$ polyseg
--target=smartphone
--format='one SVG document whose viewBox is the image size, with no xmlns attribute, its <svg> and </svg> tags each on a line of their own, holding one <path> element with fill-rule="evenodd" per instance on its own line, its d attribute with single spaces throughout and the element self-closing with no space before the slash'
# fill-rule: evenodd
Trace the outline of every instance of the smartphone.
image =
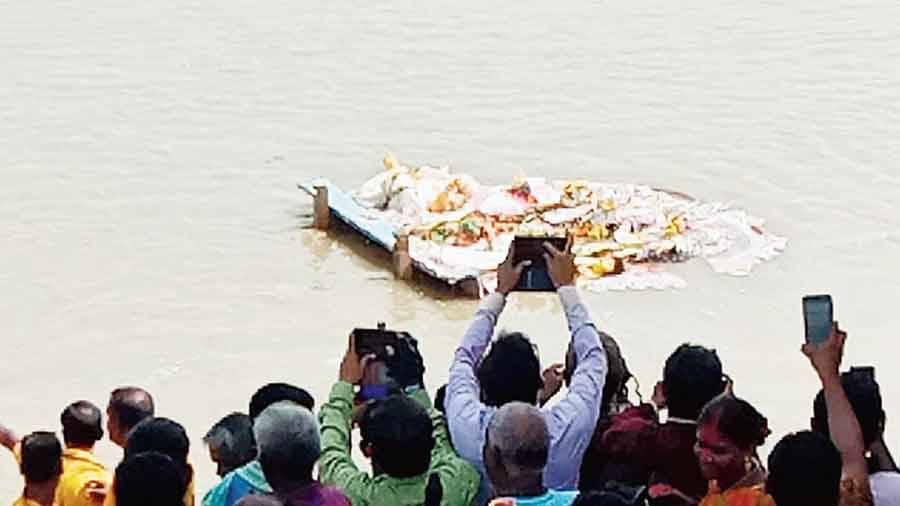
<svg viewBox="0 0 900 506">
<path fill-rule="evenodd" d="M 564 250 L 567 242 L 566 238 L 552 237 L 532 237 L 516 236 L 513 241 L 514 255 L 513 260 L 516 265 L 523 261 L 530 261 L 531 265 L 524 269 L 515 290 L 520 291 L 555 291 L 544 256 L 546 252 L 544 244 L 549 243 L 559 250 Z"/>
<path fill-rule="evenodd" d="M 850 368 L 849 375 L 859 375 L 868 379 L 872 382 L 875 382 L 875 368 L 872 366 L 855 366 Z"/>
<path fill-rule="evenodd" d="M 362 328 L 357 328 L 352 331 L 355 338 L 355 346 L 357 354 L 360 358 L 370 355 L 374 355 L 381 358 L 392 356 L 397 348 L 400 338 L 400 333 L 390 330 L 386 330 L 384 324 L 379 323 L 378 328 L 374 329 Z"/>
<path fill-rule="evenodd" d="M 834 319 L 833 316 L 833 302 L 830 295 L 812 295 L 803 298 L 803 308 L 805 325 L 806 341 L 813 344 L 819 345 L 827 341 L 831 333 Z"/>
</svg>

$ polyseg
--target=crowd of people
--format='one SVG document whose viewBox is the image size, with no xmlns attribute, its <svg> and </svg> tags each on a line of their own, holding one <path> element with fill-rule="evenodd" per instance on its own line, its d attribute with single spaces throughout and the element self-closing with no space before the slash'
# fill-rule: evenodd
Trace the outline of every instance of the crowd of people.
<svg viewBox="0 0 900 506">
<path fill-rule="evenodd" d="M 498 271 L 498 291 L 484 299 L 453 358 L 447 383 L 431 400 L 423 381 L 425 365 L 415 340 L 406 336 L 382 354 L 360 356 L 353 334 L 328 399 L 316 410 L 316 401 L 304 388 L 286 383 L 266 384 L 251 397 L 247 413 L 231 413 L 213 425 L 203 440 L 222 480 L 202 497 L 202 506 L 627 506 L 645 504 L 664 506 L 843 506 L 900 504 L 900 473 L 884 442 L 885 419 L 879 387 L 871 369 L 861 368 L 839 373 L 847 335 L 836 323 L 826 343 L 802 347 L 823 388 L 811 403 L 812 427 L 783 437 L 763 463 L 758 451 L 770 435 L 767 418 L 755 406 L 733 394 L 732 383 L 715 351 L 693 343 L 679 346 L 666 361 L 649 403 L 631 404 L 627 385 L 631 376 L 619 343 L 596 328 L 574 285 L 576 268 L 571 254 L 548 245 L 546 259 L 572 334 L 564 363 L 542 368 L 536 348 L 525 334 L 494 331 L 506 301 L 526 266 L 505 262 Z M 33 432 L 22 437 L 0 424 L 0 443 L 12 450 L 24 479 L 24 490 L 14 506 L 194 506 L 196 498 L 188 435 L 178 422 L 156 415 L 152 394 L 139 387 L 114 389 L 107 405 L 105 431 L 101 409 L 87 401 L 74 402 L 61 412 L 62 443 L 52 431 Z M 94 446 L 105 434 L 124 451 L 121 462 L 109 469 L 93 455 Z M 358 448 L 371 464 L 371 473 L 359 469 L 352 456 L 354 428 L 359 428 Z"/>
</svg>

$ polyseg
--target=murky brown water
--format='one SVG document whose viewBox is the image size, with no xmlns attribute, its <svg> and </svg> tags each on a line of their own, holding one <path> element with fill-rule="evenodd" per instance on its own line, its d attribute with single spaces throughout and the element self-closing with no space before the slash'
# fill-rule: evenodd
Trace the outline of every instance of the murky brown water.
<svg viewBox="0 0 900 506">
<path fill-rule="evenodd" d="M 476 306 L 385 278 L 386 260 L 347 234 L 324 235 L 305 229 L 311 206 L 294 184 L 322 174 L 349 188 L 373 174 L 387 148 L 409 162 L 448 163 L 488 181 L 505 181 L 521 170 L 550 176 L 648 182 L 713 200 L 734 201 L 769 219 L 770 228 L 792 239 L 787 254 L 744 279 L 715 276 L 700 262 L 678 267 L 689 288 L 673 293 L 614 293 L 588 296 L 595 319 L 617 337 L 648 392 L 669 352 L 686 338 L 717 346 L 742 393 L 769 415 L 776 433 L 806 427 L 816 380 L 798 351 L 801 338 L 800 297 L 807 292 L 833 292 L 840 321 L 852 332 L 848 362 L 877 365 L 891 419 L 900 419 L 897 325 L 900 171 L 900 4 L 890 1 L 759 3 L 527 2 L 498 6 L 477 2 L 270 2 L 189 0 L 132 5 L 106 0 L 84 3 L 51 0 L 0 5 L 0 320 L 5 368 L 0 369 L 0 420 L 23 431 L 56 427 L 63 404 L 81 396 L 103 404 L 111 387 L 126 383 L 143 384 L 157 395 L 160 413 L 184 422 L 194 440 L 200 492 L 214 481 L 199 439 L 215 418 L 245 406 L 254 388 L 271 379 L 303 384 L 323 400 L 333 379 L 349 328 L 383 319 L 421 337 L 433 387 L 445 379 L 450 356 Z M 533 334 L 546 361 L 561 358 L 566 337 L 562 314 L 551 297 L 516 297 L 501 324 Z M 11 459 L 0 459 L 0 496 L 11 498 L 21 486 Z M 105 444 L 100 453 L 112 464 L 117 452 Z M 891 444 L 900 447 L 900 431 L 888 429 Z"/>
</svg>

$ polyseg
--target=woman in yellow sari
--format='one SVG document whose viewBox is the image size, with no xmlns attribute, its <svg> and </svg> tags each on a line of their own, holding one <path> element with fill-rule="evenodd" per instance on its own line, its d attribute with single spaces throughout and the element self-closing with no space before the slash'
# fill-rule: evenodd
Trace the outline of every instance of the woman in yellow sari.
<svg viewBox="0 0 900 506">
<path fill-rule="evenodd" d="M 699 420 L 695 451 L 704 477 L 710 481 L 708 495 L 701 501 L 700 506 L 774 506 L 774 502 L 765 492 L 766 473 L 757 457 L 757 448 L 762 445 L 770 433 L 767 421 L 755 408 L 745 401 L 728 394 L 712 400 L 704 409 Z"/>
</svg>

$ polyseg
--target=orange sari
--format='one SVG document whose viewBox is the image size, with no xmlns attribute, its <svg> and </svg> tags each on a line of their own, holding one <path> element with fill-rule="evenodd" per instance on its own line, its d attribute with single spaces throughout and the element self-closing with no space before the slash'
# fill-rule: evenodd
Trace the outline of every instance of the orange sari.
<svg viewBox="0 0 900 506">
<path fill-rule="evenodd" d="M 710 482 L 709 491 L 705 498 L 701 501 L 700 506 L 775 506 L 774 500 L 765 492 L 766 472 L 758 467 L 726 491 L 722 491 L 716 481 Z"/>
</svg>

